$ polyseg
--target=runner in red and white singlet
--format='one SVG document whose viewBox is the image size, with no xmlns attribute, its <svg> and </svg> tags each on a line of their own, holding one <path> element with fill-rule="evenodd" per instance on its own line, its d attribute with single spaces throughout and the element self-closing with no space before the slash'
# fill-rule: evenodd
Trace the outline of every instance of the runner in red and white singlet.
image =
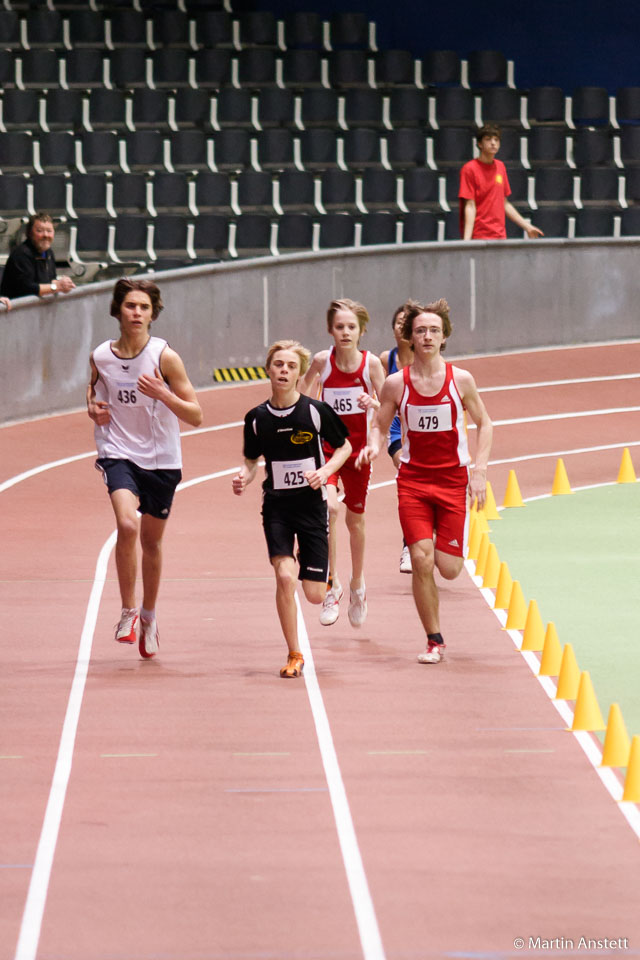
<svg viewBox="0 0 640 960">
<path fill-rule="evenodd" d="M 370 466 L 356 470 L 356 458 L 367 442 L 369 419 L 378 402 L 374 395 L 380 393 L 384 379 L 384 372 L 378 357 L 366 351 L 359 351 L 359 340 L 370 319 L 364 305 L 343 298 L 331 302 L 327 316 L 327 327 L 334 339 L 334 347 L 316 354 L 301 386 L 301 392 L 313 395 L 319 390 L 321 399 L 335 411 L 348 429 L 353 455 L 327 482 L 330 530 L 330 568 L 327 594 L 320 617 L 322 625 L 334 624 L 339 615 L 339 602 L 343 591 L 337 575 L 336 521 L 339 507 L 338 496 L 338 481 L 343 486 L 346 511 L 346 522 L 350 535 L 352 567 L 350 603 L 348 613 L 351 625 L 359 628 L 365 620 L 367 611 L 366 592 L 363 575 L 364 549 L 364 513 L 370 477 Z"/>
<path fill-rule="evenodd" d="M 370 433 L 370 439 L 358 458 L 358 464 L 364 466 L 379 454 L 394 416 L 399 412 L 402 419 L 404 440 L 397 479 L 399 514 L 404 536 L 411 554 L 414 597 L 418 613 L 427 635 L 427 648 L 418 658 L 421 663 L 436 663 L 443 659 L 444 643 L 440 632 L 438 591 L 434 578 L 435 566 L 445 579 L 455 579 L 463 568 L 467 541 L 469 494 L 482 508 L 486 494 L 486 472 L 492 437 L 492 424 L 470 373 L 445 362 L 441 355 L 451 330 L 448 305 L 444 299 L 425 305 L 409 300 L 405 308 L 404 338 L 410 342 L 414 351 L 414 364 L 389 377 L 382 390 L 380 407 Z M 466 430 L 466 413 L 477 425 L 476 466 L 469 472 L 470 458 Z"/>
</svg>

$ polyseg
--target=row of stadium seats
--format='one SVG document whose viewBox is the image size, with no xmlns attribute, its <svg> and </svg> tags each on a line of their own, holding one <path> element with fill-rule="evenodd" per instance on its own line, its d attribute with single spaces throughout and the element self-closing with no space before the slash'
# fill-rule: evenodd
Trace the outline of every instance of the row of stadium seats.
<svg viewBox="0 0 640 960">
<path fill-rule="evenodd" d="M 55 217 L 72 220 L 88 213 L 114 218 L 123 213 L 147 214 L 178 213 L 188 218 L 211 212 L 234 214 L 261 212 L 274 215 L 295 211 L 322 214 L 331 209 L 363 214 L 382 209 L 396 214 L 424 210 L 441 214 L 458 209 L 458 172 L 454 169 L 443 175 L 426 168 L 414 168 L 401 174 L 373 167 L 359 175 L 333 167 L 318 174 L 294 169 L 273 174 L 249 169 L 236 176 L 220 172 L 202 172 L 193 177 L 183 173 L 158 172 L 150 176 L 141 173 L 83 174 L 3 175 L 0 179 L 0 207 L 8 217 L 17 218 L 46 208 Z M 630 168 L 622 176 L 615 168 L 586 168 L 579 177 L 565 167 L 548 167 L 533 172 L 511 171 L 511 183 L 516 206 L 528 214 L 548 205 L 570 211 L 599 206 L 620 212 L 640 203 L 640 167 Z"/>
<path fill-rule="evenodd" d="M 15 172 L 99 171 L 202 170 L 239 170 L 325 169 L 332 166 L 358 171 L 371 167 L 401 170 L 420 165 L 441 171 L 463 163 L 473 155 L 474 141 L 473 130 L 465 127 L 445 127 L 428 135 L 418 127 L 399 127 L 385 132 L 366 127 L 355 127 L 345 130 L 317 127 L 295 132 L 284 128 L 269 128 L 257 132 L 230 126 L 208 134 L 198 128 L 163 132 L 156 129 L 133 130 L 121 134 L 106 128 L 76 135 L 61 130 L 32 136 L 28 131 L 10 131 L 0 136 L 0 171 L 4 174 Z M 585 128 L 568 138 L 560 129 L 539 127 L 522 137 L 519 132 L 504 130 L 500 156 L 514 170 L 566 164 L 570 168 L 594 166 L 627 167 L 640 163 L 640 127 L 625 128 L 613 137 L 608 132 Z"/>
<path fill-rule="evenodd" d="M 640 124 L 640 88 L 623 88 L 615 99 L 606 97 L 601 110 L 607 110 L 608 124 L 585 119 L 585 89 L 566 99 L 559 88 L 535 88 L 526 94 L 508 87 L 489 88 L 478 95 L 463 87 L 443 87 L 432 91 L 411 86 L 387 90 L 354 88 L 341 91 L 325 88 L 302 90 L 266 86 L 255 90 L 230 86 L 219 90 L 188 87 L 174 89 L 143 87 L 123 90 L 100 87 L 84 90 L 53 87 L 47 90 L 5 88 L 0 97 L 0 131 L 23 129 L 33 131 L 97 129 L 130 130 L 146 127 L 163 130 L 193 127 L 211 131 L 230 126 L 259 130 L 272 125 L 302 130 L 316 125 L 345 129 L 356 126 L 391 129 L 397 126 L 417 126 L 434 131 L 443 126 L 481 124 L 486 121 L 499 122 L 502 126 L 525 131 L 537 126 L 549 126 L 571 135 L 573 130 L 593 125 L 600 133 Z"/>
</svg>

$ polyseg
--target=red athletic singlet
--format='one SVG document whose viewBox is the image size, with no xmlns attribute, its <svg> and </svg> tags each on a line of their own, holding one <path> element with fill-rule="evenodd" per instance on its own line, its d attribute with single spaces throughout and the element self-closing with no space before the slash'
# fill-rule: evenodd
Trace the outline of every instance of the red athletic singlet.
<svg viewBox="0 0 640 960">
<path fill-rule="evenodd" d="M 411 367 L 403 368 L 404 387 L 400 407 L 404 438 L 399 475 L 404 479 L 418 479 L 424 470 L 456 468 L 469 465 L 471 460 L 467 440 L 465 411 L 453 377 L 452 365 L 447 362 L 443 386 L 436 396 L 424 397 L 416 391 L 411 380 Z"/>
<path fill-rule="evenodd" d="M 321 387 L 321 399 L 329 405 L 344 422 L 349 431 L 349 440 L 352 446 L 352 457 L 355 457 L 367 443 L 368 415 L 358 404 L 358 398 L 363 392 L 373 395 L 373 388 L 370 376 L 369 365 L 370 353 L 362 350 L 362 361 L 357 370 L 348 374 L 338 369 L 335 362 L 335 347 L 332 347 L 320 377 Z"/>
</svg>

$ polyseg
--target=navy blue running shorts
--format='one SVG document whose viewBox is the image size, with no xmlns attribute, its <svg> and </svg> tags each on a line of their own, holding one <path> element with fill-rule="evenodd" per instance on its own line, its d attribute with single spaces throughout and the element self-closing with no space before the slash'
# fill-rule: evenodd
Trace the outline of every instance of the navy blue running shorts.
<svg viewBox="0 0 640 960">
<path fill-rule="evenodd" d="M 182 477 L 181 469 L 169 469 L 149 470 L 141 468 L 129 460 L 123 459 L 99 458 L 96 462 L 96 468 L 101 471 L 110 495 L 116 490 L 127 489 L 134 493 L 139 498 L 139 512 L 160 519 L 168 519 L 176 488 Z"/>
</svg>

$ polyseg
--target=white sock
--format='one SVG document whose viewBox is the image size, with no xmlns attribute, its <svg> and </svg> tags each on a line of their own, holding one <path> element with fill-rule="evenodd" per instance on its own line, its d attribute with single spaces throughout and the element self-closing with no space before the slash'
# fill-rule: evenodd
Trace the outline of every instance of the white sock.
<svg viewBox="0 0 640 960">
<path fill-rule="evenodd" d="M 143 620 L 151 622 L 155 619 L 155 609 L 150 611 L 142 607 L 140 611 L 140 615 Z"/>
</svg>

